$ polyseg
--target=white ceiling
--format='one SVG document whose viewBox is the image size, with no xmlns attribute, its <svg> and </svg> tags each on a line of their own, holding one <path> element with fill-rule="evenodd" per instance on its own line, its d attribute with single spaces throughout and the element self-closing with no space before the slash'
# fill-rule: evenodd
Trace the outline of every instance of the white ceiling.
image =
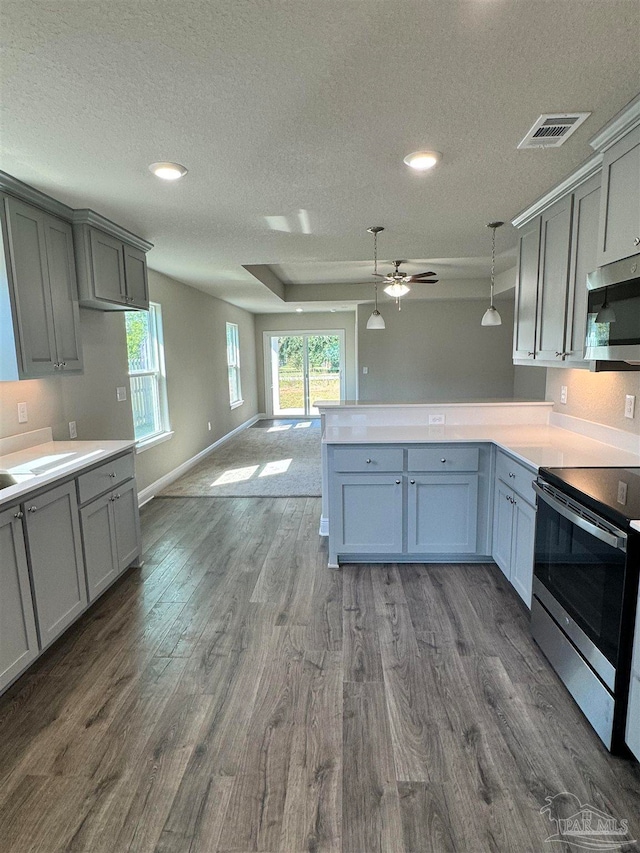
<svg viewBox="0 0 640 853">
<path fill-rule="evenodd" d="M 362 280 L 371 270 L 372 240 L 365 228 L 379 223 L 387 228 L 380 238 L 380 257 L 422 259 L 417 266 L 436 269 L 440 278 L 487 275 L 490 236 L 484 224 L 493 219 L 509 219 L 591 155 L 588 139 L 638 92 L 639 0 L 213 0 L 50 0 L 3 0 L 1 17 L 2 61 L 2 152 L 0 168 L 75 207 L 91 207 L 156 244 L 149 256 L 150 267 L 255 311 L 291 309 L 243 267 L 264 264 L 293 284 Z M 540 113 L 574 110 L 594 113 L 561 149 L 518 151 L 516 146 Z M 404 155 L 422 147 L 442 151 L 443 160 L 432 174 L 415 175 L 401 162 Z M 166 158 L 185 164 L 190 174 L 175 184 L 162 183 L 148 172 L 148 163 Z M 498 252 L 513 251 L 516 233 L 508 224 L 497 235 Z"/>
</svg>

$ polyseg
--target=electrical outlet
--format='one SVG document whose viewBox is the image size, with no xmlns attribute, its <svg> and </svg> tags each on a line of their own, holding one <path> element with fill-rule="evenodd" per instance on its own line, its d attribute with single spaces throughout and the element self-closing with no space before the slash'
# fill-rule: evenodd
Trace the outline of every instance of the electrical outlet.
<svg viewBox="0 0 640 853">
<path fill-rule="evenodd" d="M 212 428 L 211 423 L 212 422 L 208 422 L 207 425 L 209 431 L 211 431 Z"/>
<path fill-rule="evenodd" d="M 17 404 L 18 420 L 19 423 L 25 423 L 28 421 L 27 406 L 27 402 L 20 402 Z"/>
<path fill-rule="evenodd" d="M 71 439 L 76 439 L 77 437 L 77 430 L 76 423 L 75 421 L 71 421 L 70 423 L 69 421 L 69 434 Z"/>
<path fill-rule="evenodd" d="M 121 402 L 126 401 L 127 397 L 126 388 L 125 386 L 118 386 L 116 389 L 116 393 L 117 401 Z"/>
<path fill-rule="evenodd" d="M 568 395 L 567 390 L 567 386 L 561 386 L 561 393 L 560 402 L 563 404 L 567 404 Z"/>
<path fill-rule="evenodd" d="M 431 414 L 428 418 L 429 425 L 445 425 L 445 414 Z"/>
<path fill-rule="evenodd" d="M 626 418 L 633 419 L 635 412 L 635 399 L 636 399 L 634 395 L 626 395 L 625 400 L 625 404 L 624 415 Z"/>
<path fill-rule="evenodd" d="M 367 366 L 363 366 L 362 371 L 363 374 L 366 375 L 368 374 L 368 368 Z"/>
<path fill-rule="evenodd" d="M 617 502 L 622 505 L 626 505 L 627 501 L 628 484 L 623 481 L 618 481 Z"/>
</svg>

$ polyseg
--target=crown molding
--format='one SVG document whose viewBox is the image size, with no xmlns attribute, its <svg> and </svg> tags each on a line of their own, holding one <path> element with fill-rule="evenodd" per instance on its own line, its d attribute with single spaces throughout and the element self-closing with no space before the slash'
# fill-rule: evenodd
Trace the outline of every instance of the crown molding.
<svg viewBox="0 0 640 853">
<path fill-rule="evenodd" d="M 640 94 L 639 94 L 631 101 L 598 132 L 589 142 L 592 148 L 601 153 L 605 151 L 617 142 L 627 133 L 640 124 Z"/>
<path fill-rule="evenodd" d="M 115 238 L 135 247 L 147 253 L 153 247 L 152 243 L 136 235 L 101 215 L 90 209 L 79 209 L 72 211 L 72 221 L 74 225 L 86 225 L 97 228 L 109 234 Z"/>
<path fill-rule="evenodd" d="M 592 177 L 601 171 L 603 156 L 600 151 L 592 156 L 560 183 L 546 193 L 517 215 L 511 221 L 512 225 L 519 228 L 531 221 L 560 199 L 572 192 Z"/>
<path fill-rule="evenodd" d="M 74 212 L 72 208 L 44 193 L 25 183 L 6 172 L 0 171 L 0 190 L 23 201 L 30 203 L 53 215 L 67 221 L 71 221 Z"/>
</svg>

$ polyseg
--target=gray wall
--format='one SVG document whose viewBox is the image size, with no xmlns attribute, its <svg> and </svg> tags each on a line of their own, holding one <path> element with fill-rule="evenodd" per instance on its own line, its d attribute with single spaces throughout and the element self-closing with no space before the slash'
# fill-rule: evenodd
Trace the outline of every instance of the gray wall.
<svg viewBox="0 0 640 853">
<path fill-rule="evenodd" d="M 426 402 L 433 400 L 460 400 L 513 397 L 514 369 L 512 362 L 513 298 L 495 300 L 504 322 L 499 327 L 482 327 L 480 323 L 487 301 L 472 300 L 413 301 L 405 303 L 399 312 L 393 303 L 380 305 L 387 328 L 380 331 L 366 330 L 366 323 L 373 305 L 359 305 L 357 313 L 357 339 L 359 374 L 359 398 L 363 401 Z M 363 367 L 368 367 L 368 375 L 363 374 Z"/>
<path fill-rule="evenodd" d="M 600 423 L 639 435 L 640 431 L 640 372 L 612 372 L 592 373 L 588 370 L 549 368 L 547 372 L 546 391 L 546 399 L 554 402 L 554 411 Z M 627 393 L 636 396 L 636 409 L 634 419 L 624 418 L 624 404 Z M 563 385 L 567 387 L 567 404 L 560 403 L 561 389 Z"/>
<path fill-rule="evenodd" d="M 150 296 L 162 305 L 170 419 L 175 434 L 170 440 L 137 455 L 136 462 L 139 489 L 146 487 L 257 413 L 255 336 L 253 316 L 244 311 L 153 271 L 149 271 Z M 0 438 L 51 425 L 56 440 L 68 440 L 68 421 L 76 420 L 79 439 L 126 439 L 134 437 L 130 400 L 116 402 L 116 386 L 129 387 L 124 314 L 80 309 L 85 371 L 81 376 L 59 376 L 19 382 L 0 382 Z M 233 410 L 229 407 L 225 323 L 238 322 L 240 335 L 243 406 Z M 27 402 L 29 421 L 25 424 L 17 424 L 17 402 Z M 207 421 L 212 423 L 212 431 L 207 430 Z"/>
<path fill-rule="evenodd" d="M 137 470 L 140 490 L 149 485 L 258 413 L 257 399 L 255 337 L 253 316 L 245 311 L 154 271 L 149 271 L 150 299 L 162 305 L 167 385 L 171 427 L 175 433 L 172 439 L 137 455 Z M 226 321 L 237 323 L 239 328 L 242 396 L 245 404 L 235 409 L 230 409 L 226 355 Z M 212 430 L 208 431 L 207 422 L 211 422 Z"/>
<path fill-rule="evenodd" d="M 259 314 L 255 316 L 255 340 L 257 360 L 258 402 L 259 412 L 266 413 L 264 370 L 263 332 L 267 331 L 276 333 L 283 332 L 313 330 L 345 330 L 345 365 L 346 399 L 355 399 L 356 389 L 356 363 L 355 312 L 305 312 L 300 314 L 296 313 L 280 314 Z"/>
</svg>

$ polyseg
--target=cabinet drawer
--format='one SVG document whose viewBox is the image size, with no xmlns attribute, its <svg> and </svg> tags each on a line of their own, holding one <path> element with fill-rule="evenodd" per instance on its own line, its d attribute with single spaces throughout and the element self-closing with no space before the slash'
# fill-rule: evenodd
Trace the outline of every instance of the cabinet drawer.
<svg viewBox="0 0 640 853">
<path fill-rule="evenodd" d="M 535 506 L 535 494 L 532 487 L 532 483 L 536 475 L 533 471 L 522 464 L 514 460 L 503 452 L 499 451 L 497 456 L 496 469 L 497 477 L 510 487 L 524 499 L 531 504 Z"/>
<path fill-rule="evenodd" d="M 465 472 L 477 472 L 479 467 L 479 449 L 475 447 L 456 447 L 441 445 L 442 446 L 410 448 L 408 452 L 408 470 L 417 472 L 421 471 L 430 472 L 448 472 L 452 471 Z"/>
<path fill-rule="evenodd" d="M 96 468 L 78 477 L 78 489 L 79 501 L 82 505 L 135 475 L 133 453 L 128 453 L 123 456 L 115 458 Z"/>
<path fill-rule="evenodd" d="M 403 471 L 403 449 L 396 447 L 354 446 L 352 447 L 336 447 L 333 452 L 333 469 L 338 472 L 356 472 L 373 473 Z"/>
</svg>

